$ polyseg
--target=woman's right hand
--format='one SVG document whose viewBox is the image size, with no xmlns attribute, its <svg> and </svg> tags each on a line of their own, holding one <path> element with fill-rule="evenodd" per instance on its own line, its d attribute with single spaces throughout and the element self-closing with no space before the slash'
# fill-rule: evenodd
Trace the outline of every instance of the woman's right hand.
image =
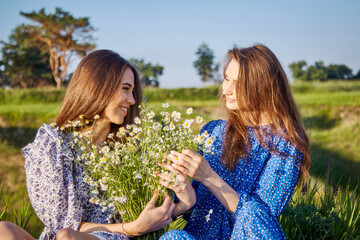
<svg viewBox="0 0 360 240">
<path fill-rule="evenodd" d="M 123 226 L 126 232 L 131 234 L 133 236 L 141 235 L 150 232 L 152 232 L 165 227 L 172 221 L 172 215 L 175 205 L 172 201 L 171 197 L 165 192 L 165 198 L 163 204 L 159 207 L 155 207 L 156 200 L 157 194 L 158 196 L 158 191 L 156 191 L 153 196 L 139 216 L 135 221 L 128 224 L 124 224 Z"/>
</svg>

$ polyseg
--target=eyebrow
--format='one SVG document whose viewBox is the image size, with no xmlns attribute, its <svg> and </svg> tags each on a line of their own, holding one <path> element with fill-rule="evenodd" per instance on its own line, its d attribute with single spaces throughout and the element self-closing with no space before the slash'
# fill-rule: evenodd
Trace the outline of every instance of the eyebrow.
<svg viewBox="0 0 360 240">
<path fill-rule="evenodd" d="M 126 85 L 130 87 L 131 87 L 133 86 L 129 83 L 122 83 L 122 85 Z"/>
</svg>

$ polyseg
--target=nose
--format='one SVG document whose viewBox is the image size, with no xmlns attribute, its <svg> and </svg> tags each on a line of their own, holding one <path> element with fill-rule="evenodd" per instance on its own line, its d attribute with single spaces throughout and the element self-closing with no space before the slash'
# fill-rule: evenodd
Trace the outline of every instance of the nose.
<svg viewBox="0 0 360 240">
<path fill-rule="evenodd" d="M 135 104 L 135 100 L 133 94 L 134 93 L 130 93 L 128 96 L 128 99 L 127 100 L 130 105 L 134 105 Z"/>
<path fill-rule="evenodd" d="M 223 95 L 232 95 L 233 91 L 233 84 L 229 82 L 224 81 L 223 84 Z"/>
</svg>

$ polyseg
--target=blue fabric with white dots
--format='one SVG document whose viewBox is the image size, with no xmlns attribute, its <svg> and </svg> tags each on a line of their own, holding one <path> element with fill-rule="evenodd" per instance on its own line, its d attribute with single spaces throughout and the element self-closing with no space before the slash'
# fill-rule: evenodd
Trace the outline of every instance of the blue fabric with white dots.
<svg viewBox="0 0 360 240">
<path fill-rule="evenodd" d="M 196 192 L 197 201 L 189 221 L 183 230 L 172 230 L 163 235 L 160 239 L 254 239 L 286 239 L 284 234 L 277 220 L 289 201 L 296 185 L 303 155 L 293 144 L 276 135 L 271 135 L 267 138 L 268 144 L 275 147 L 279 153 L 272 153 L 261 146 L 254 133 L 253 128 L 249 127 L 249 132 L 251 144 L 251 153 L 246 159 L 242 158 L 236 165 L 233 171 L 228 171 L 224 165 L 220 161 L 222 153 L 222 141 L 224 136 L 226 125 L 226 121 L 222 120 L 216 120 L 208 123 L 203 127 L 202 132 L 206 130 L 215 140 L 213 145 L 214 149 L 213 154 L 205 153 L 204 157 L 210 164 L 213 170 L 228 184 L 239 194 L 239 200 L 236 210 L 232 215 L 227 211 L 213 194 L 202 184 L 194 180 L 192 184 Z M 261 126 L 266 131 L 269 127 L 267 126 Z M 212 214 L 209 213 L 212 208 Z"/>
</svg>

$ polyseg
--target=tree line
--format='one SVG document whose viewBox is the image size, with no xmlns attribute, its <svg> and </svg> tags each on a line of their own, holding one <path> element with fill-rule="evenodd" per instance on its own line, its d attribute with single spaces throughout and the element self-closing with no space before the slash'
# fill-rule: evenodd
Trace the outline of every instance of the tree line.
<svg viewBox="0 0 360 240">
<path fill-rule="evenodd" d="M 68 72 L 68 66 L 74 59 L 83 57 L 89 52 L 95 49 L 96 45 L 92 33 L 96 30 L 91 24 L 88 17 L 82 17 L 76 18 L 69 12 L 65 11 L 60 8 L 56 8 L 54 13 L 46 13 L 44 8 L 38 11 L 26 12 L 20 12 L 20 15 L 30 20 L 35 24 L 22 24 L 16 27 L 11 33 L 7 42 L 0 41 L 1 48 L 0 71 L 0 87 L 6 86 L 10 87 L 29 88 L 54 85 L 58 88 L 70 81 L 72 74 Z M 360 78 L 360 71 L 355 75 L 352 74 L 352 70 L 345 65 L 339 65 L 331 64 L 326 67 L 322 61 L 315 62 L 315 65 L 307 66 L 307 62 L 303 61 L 291 63 L 289 67 L 295 79 L 306 81 L 318 80 L 323 81 L 333 79 L 349 79 Z M 217 83 L 221 82 L 223 78 L 221 70 L 221 64 L 215 61 L 214 53 L 206 43 L 202 43 L 195 52 L 196 58 L 193 65 L 202 81 L 208 83 Z M 147 86 L 160 87 L 159 77 L 164 73 L 164 67 L 158 64 L 154 64 L 143 59 L 138 59 L 132 58 L 128 60 L 138 69 L 140 76 L 140 80 L 143 86 Z"/>
<path fill-rule="evenodd" d="M 0 40 L 1 48 L 0 73 L 0 86 L 27 88 L 55 85 L 59 88 L 70 81 L 72 74 L 68 72 L 68 66 L 74 59 L 83 57 L 89 52 L 95 49 L 96 45 L 92 34 L 95 30 L 91 24 L 88 17 L 82 17 L 76 18 L 70 13 L 59 8 L 56 8 L 54 13 L 46 13 L 44 8 L 38 11 L 26 12 L 21 12 L 19 14 L 30 20 L 35 24 L 22 24 L 16 27 L 11 33 L 7 42 Z M 144 86 L 159 86 L 159 76 L 162 75 L 164 68 L 158 64 L 153 64 L 142 59 L 135 59 L 133 58 L 129 60 L 138 70 L 140 74 L 140 80 Z"/>
<path fill-rule="evenodd" d="M 360 69 L 354 76 L 351 68 L 343 64 L 330 64 L 327 66 L 325 66 L 323 61 L 318 61 L 313 65 L 308 66 L 305 60 L 300 61 L 291 63 L 289 66 L 291 72 L 294 79 L 304 81 L 311 81 L 318 80 L 320 81 L 346 79 L 344 80 L 360 79 Z"/>
</svg>

